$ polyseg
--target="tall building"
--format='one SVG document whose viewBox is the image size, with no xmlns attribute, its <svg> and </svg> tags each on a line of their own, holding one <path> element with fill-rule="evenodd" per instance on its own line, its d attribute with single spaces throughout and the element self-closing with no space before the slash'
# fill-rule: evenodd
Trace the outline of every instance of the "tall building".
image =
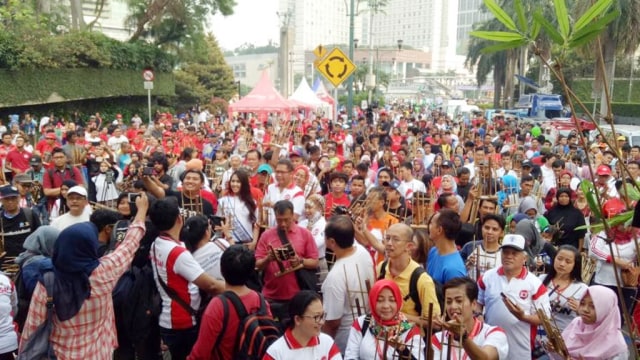
<svg viewBox="0 0 640 360">
<path fill-rule="evenodd" d="M 310 73 L 312 64 L 305 64 L 305 51 L 312 50 L 319 45 L 327 46 L 335 44 L 349 44 L 349 0 L 327 0 L 323 1 L 311 0 L 279 0 L 279 8 L 278 13 L 281 22 L 280 26 L 287 22 L 293 34 L 293 43 L 289 51 L 288 58 L 294 73 Z M 362 27 L 360 17 L 356 15 L 355 32 L 354 38 L 361 38 Z M 290 18 L 286 18 L 286 13 L 290 13 Z"/>
<path fill-rule="evenodd" d="M 456 68 L 455 56 L 456 42 L 456 27 L 458 6 L 457 1 L 445 0 L 416 0 L 412 1 L 400 0 L 388 0 L 387 4 L 381 9 L 383 11 L 373 15 L 372 38 L 373 47 L 381 47 L 396 46 L 398 40 L 402 40 L 403 46 L 408 46 L 431 53 L 432 57 L 432 71 L 436 72 L 447 71 Z M 366 35 L 364 44 L 369 45 L 369 39 Z M 369 0 L 375 5 L 376 0 Z M 365 27 L 364 31 L 369 31 Z"/>
<path fill-rule="evenodd" d="M 492 18 L 492 15 L 489 11 L 481 10 L 482 0 L 458 0 L 457 32 L 457 45 L 456 54 L 461 55 L 466 55 L 467 53 L 469 38 L 469 34 L 473 29 L 474 24 L 483 22 Z"/>
</svg>

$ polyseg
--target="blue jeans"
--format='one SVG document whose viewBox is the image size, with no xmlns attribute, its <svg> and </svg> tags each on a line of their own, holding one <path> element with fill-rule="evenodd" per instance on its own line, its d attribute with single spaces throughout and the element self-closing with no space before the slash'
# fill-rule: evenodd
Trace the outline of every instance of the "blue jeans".
<svg viewBox="0 0 640 360">
<path fill-rule="evenodd" d="M 191 327 L 193 328 L 178 330 L 160 328 L 161 338 L 168 347 L 172 360 L 185 360 L 191 351 L 197 339 L 198 333 L 198 327 Z"/>
</svg>

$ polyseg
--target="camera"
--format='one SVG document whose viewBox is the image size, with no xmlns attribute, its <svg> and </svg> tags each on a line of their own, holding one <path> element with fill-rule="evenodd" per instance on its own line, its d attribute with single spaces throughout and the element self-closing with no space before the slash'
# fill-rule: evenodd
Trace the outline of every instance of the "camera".
<svg viewBox="0 0 640 360">
<path fill-rule="evenodd" d="M 340 205 L 335 207 L 334 212 L 335 215 L 345 215 L 349 214 L 349 209 L 345 206 Z"/>
<path fill-rule="evenodd" d="M 106 178 L 106 182 L 109 183 L 113 183 L 114 181 L 114 175 L 115 175 L 113 171 L 112 170 L 108 170 L 105 174 Z"/>
<path fill-rule="evenodd" d="M 152 167 L 144 167 L 143 170 L 143 175 L 150 176 L 154 174 L 154 168 Z"/>
<path fill-rule="evenodd" d="M 128 196 L 128 201 L 131 203 L 135 203 L 136 198 L 137 198 L 141 195 L 137 193 L 129 193 Z"/>
</svg>

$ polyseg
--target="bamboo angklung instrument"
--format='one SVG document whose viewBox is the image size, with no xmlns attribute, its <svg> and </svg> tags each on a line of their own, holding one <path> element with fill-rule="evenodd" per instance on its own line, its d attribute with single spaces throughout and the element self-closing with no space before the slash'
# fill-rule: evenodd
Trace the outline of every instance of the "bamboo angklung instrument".
<svg viewBox="0 0 640 360">
<path fill-rule="evenodd" d="M 546 333 L 548 342 L 552 347 L 552 349 L 546 349 L 549 354 L 551 358 L 558 358 L 552 354 L 559 355 L 561 359 L 569 359 L 570 357 L 565 343 L 562 337 L 562 333 L 558 328 L 553 318 L 550 319 L 544 311 L 544 310 L 536 307 L 536 312 Z"/>
</svg>

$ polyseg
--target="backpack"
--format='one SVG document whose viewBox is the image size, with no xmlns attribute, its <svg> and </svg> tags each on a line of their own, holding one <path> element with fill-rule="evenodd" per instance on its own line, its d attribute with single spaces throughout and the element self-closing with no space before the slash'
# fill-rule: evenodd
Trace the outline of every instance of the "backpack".
<svg viewBox="0 0 640 360">
<path fill-rule="evenodd" d="M 266 301 L 262 295 L 258 293 L 260 297 L 260 308 L 257 312 L 248 313 L 240 298 L 234 293 L 229 290 L 220 295 L 223 306 L 224 315 L 222 328 L 220 333 L 213 348 L 216 352 L 225 333 L 228 322 L 229 310 L 228 302 L 231 302 L 239 318 L 238 330 L 234 347 L 235 354 L 233 358 L 237 360 L 244 360 L 263 359 L 269 346 L 277 340 L 282 335 L 278 324 L 267 312 Z"/>
<path fill-rule="evenodd" d="M 422 306 L 419 294 L 418 287 L 418 283 L 420 276 L 424 273 L 426 273 L 425 269 L 418 265 L 413 271 L 410 277 L 409 284 L 409 292 L 403 299 L 404 302 L 410 299 L 414 302 L 414 308 L 416 312 L 420 315 L 422 314 Z M 385 260 L 382 264 L 381 268 L 380 273 L 377 280 L 384 279 L 386 274 L 386 268 L 388 264 L 388 260 Z"/>
<path fill-rule="evenodd" d="M 162 309 L 161 299 L 153 277 L 153 271 L 150 265 L 146 265 L 142 267 L 133 266 L 123 274 L 116 284 L 113 290 L 112 295 L 117 332 L 136 345 L 140 343 L 153 333 L 152 329 L 158 326 L 158 317 Z"/>
<path fill-rule="evenodd" d="M 43 274 L 43 284 L 46 290 L 47 295 L 46 308 L 46 319 L 31 335 L 22 345 L 22 349 L 16 360 L 31 360 L 56 359 L 53 347 L 49 341 L 53 328 L 53 318 L 55 311 L 53 295 L 55 275 L 51 270 Z"/>
</svg>

